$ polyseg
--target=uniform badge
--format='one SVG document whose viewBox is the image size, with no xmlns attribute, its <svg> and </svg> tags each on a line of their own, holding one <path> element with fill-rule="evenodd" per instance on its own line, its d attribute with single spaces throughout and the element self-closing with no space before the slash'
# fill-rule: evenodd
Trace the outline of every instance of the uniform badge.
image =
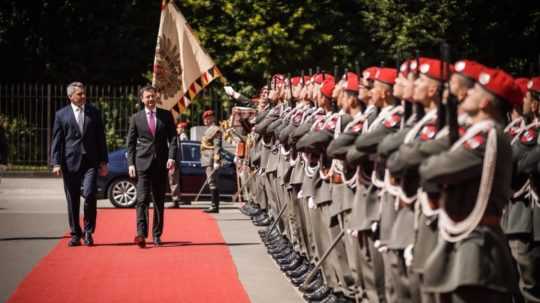
<svg viewBox="0 0 540 303">
<path fill-rule="evenodd" d="M 479 134 L 470 139 L 465 141 L 463 144 L 464 148 L 467 149 L 471 150 L 472 149 L 476 149 L 486 143 L 485 135 L 483 134 Z"/>
<path fill-rule="evenodd" d="M 431 124 L 428 124 L 423 127 L 420 133 L 419 139 L 422 141 L 427 141 L 432 139 L 435 137 L 437 130 L 436 126 Z"/>
<path fill-rule="evenodd" d="M 533 128 L 529 128 L 521 135 L 520 139 L 521 143 L 528 144 L 526 145 L 534 144 L 536 140 L 537 136 L 537 131 Z"/>
<path fill-rule="evenodd" d="M 351 128 L 351 131 L 355 133 L 359 132 L 363 127 L 363 122 L 360 122 L 358 123 Z"/>
<path fill-rule="evenodd" d="M 392 128 L 396 126 L 400 123 L 401 119 L 401 115 L 397 114 L 393 114 L 392 116 L 386 119 L 385 120 L 383 123 L 386 128 Z"/>
<path fill-rule="evenodd" d="M 333 131 L 335 129 L 337 122 L 337 116 L 335 116 L 325 125 L 324 129 L 327 130 Z"/>
</svg>

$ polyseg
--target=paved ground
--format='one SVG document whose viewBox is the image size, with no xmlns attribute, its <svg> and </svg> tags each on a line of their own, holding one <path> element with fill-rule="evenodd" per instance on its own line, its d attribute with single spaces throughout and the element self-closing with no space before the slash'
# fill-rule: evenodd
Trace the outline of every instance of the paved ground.
<svg viewBox="0 0 540 303">
<path fill-rule="evenodd" d="M 0 184 L 0 302 L 4 302 L 35 264 L 51 250 L 67 230 L 67 222 L 65 202 L 62 183 L 60 179 L 3 178 Z M 237 210 L 232 203 L 228 203 L 226 209 L 219 214 L 215 216 L 226 242 L 235 244 L 228 246 L 239 273 L 239 277 L 253 303 L 269 303 L 282 302 L 286 303 L 303 302 L 297 290 L 293 288 L 289 282 L 279 270 L 267 253 L 251 221 Z M 108 200 L 100 200 L 97 207 L 106 208 L 111 207 Z M 197 203 L 194 207 L 205 207 L 208 202 Z"/>
</svg>

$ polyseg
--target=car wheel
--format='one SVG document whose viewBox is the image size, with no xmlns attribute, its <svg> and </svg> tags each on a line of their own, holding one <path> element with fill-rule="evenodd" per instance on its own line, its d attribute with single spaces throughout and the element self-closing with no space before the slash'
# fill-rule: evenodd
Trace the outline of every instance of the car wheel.
<svg viewBox="0 0 540 303">
<path fill-rule="evenodd" d="M 114 206 L 118 208 L 126 208 L 135 207 L 137 195 L 136 190 L 136 186 L 134 182 L 128 179 L 117 179 L 112 182 L 109 187 L 108 191 L 108 195 L 109 199 Z"/>
</svg>

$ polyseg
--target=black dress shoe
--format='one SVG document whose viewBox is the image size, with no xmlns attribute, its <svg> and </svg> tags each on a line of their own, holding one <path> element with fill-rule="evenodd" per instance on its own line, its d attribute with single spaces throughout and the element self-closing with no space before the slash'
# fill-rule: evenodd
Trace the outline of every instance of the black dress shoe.
<svg viewBox="0 0 540 303">
<path fill-rule="evenodd" d="M 72 236 L 72 237 L 68 243 L 68 246 L 71 247 L 79 246 L 81 245 L 80 238 L 79 236 Z"/>
<path fill-rule="evenodd" d="M 134 238 L 134 243 L 140 247 L 140 248 L 144 248 L 146 245 L 145 237 L 140 235 L 139 235 Z"/>
<path fill-rule="evenodd" d="M 281 267 L 288 265 L 292 263 L 296 260 L 298 259 L 302 260 L 302 258 L 295 252 L 294 252 L 282 258 L 276 258 L 275 260 Z"/>
<path fill-rule="evenodd" d="M 203 212 L 208 213 L 219 213 L 219 209 L 213 206 L 212 206 L 207 209 L 203 210 Z"/>
<path fill-rule="evenodd" d="M 275 258 L 281 258 L 287 255 L 291 252 L 292 249 L 289 244 L 280 244 L 282 245 L 270 247 L 267 251 Z"/>
<path fill-rule="evenodd" d="M 88 232 L 86 234 L 85 232 L 84 240 L 84 244 L 87 246 L 92 246 L 94 245 L 94 241 L 92 235 L 92 233 Z"/>
<path fill-rule="evenodd" d="M 154 246 L 157 247 L 161 246 L 162 243 L 160 237 L 154 237 L 153 242 Z"/>
<path fill-rule="evenodd" d="M 329 294 L 326 298 L 323 299 L 318 301 L 320 303 L 339 303 L 339 299 L 334 295 L 333 294 Z"/>
<path fill-rule="evenodd" d="M 288 263 L 280 265 L 282 271 L 287 272 L 285 271 L 290 271 L 294 270 L 300 266 L 304 263 L 302 258 L 298 257 L 296 257 L 293 259 Z"/>
<path fill-rule="evenodd" d="M 304 283 L 305 280 L 309 274 L 309 271 L 306 271 L 304 274 L 299 277 L 293 278 L 291 278 L 291 282 L 296 286 L 299 286 Z"/>
<path fill-rule="evenodd" d="M 323 286 L 320 287 L 309 293 L 305 293 L 303 296 L 304 299 L 308 301 L 312 301 L 316 300 L 318 301 L 322 300 L 328 296 L 330 294 L 331 290 L 331 289 L 323 285 Z"/>
<path fill-rule="evenodd" d="M 302 264 L 297 268 L 291 271 L 286 272 L 287 276 L 291 278 L 297 278 L 302 276 L 306 273 L 309 273 L 310 271 L 310 267 L 305 264 Z"/>
<path fill-rule="evenodd" d="M 277 253 L 272 254 L 273 258 L 277 260 L 280 259 L 286 258 L 290 255 L 295 253 L 294 249 L 292 247 L 288 247 L 283 250 Z"/>
<path fill-rule="evenodd" d="M 261 213 L 261 214 L 253 216 L 251 218 L 253 222 L 258 221 L 260 221 L 269 217 L 268 216 L 266 213 Z"/>
<path fill-rule="evenodd" d="M 324 280 L 318 276 L 315 278 L 305 287 L 302 284 L 299 288 L 300 291 L 306 293 L 311 293 L 313 292 L 320 287 L 324 285 Z"/>
</svg>

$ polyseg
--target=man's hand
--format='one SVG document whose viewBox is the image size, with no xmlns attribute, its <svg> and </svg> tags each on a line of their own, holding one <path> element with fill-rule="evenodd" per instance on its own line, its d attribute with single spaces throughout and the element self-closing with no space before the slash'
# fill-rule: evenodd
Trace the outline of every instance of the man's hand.
<svg viewBox="0 0 540 303">
<path fill-rule="evenodd" d="M 55 165 L 52 170 L 53 175 L 57 176 L 61 176 L 62 172 L 61 174 L 61 167 L 59 165 Z"/>
<path fill-rule="evenodd" d="M 213 169 L 216 170 L 220 167 L 219 163 L 216 161 L 214 161 L 213 165 Z"/>
<path fill-rule="evenodd" d="M 239 99 L 238 98 L 240 94 L 234 90 L 231 86 L 225 86 L 224 89 L 226 93 L 226 94 L 235 99 Z"/>
<path fill-rule="evenodd" d="M 128 168 L 128 173 L 130 178 L 135 178 L 136 176 L 136 170 L 134 165 L 130 165 Z"/>
<path fill-rule="evenodd" d="M 101 163 L 99 169 L 99 176 L 104 176 L 108 175 L 108 164 L 106 163 Z"/>
<path fill-rule="evenodd" d="M 167 169 L 168 169 L 170 173 L 174 173 L 175 167 L 175 160 L 171 159 L 168 159 L 167 164 Z"/>
</svg>

